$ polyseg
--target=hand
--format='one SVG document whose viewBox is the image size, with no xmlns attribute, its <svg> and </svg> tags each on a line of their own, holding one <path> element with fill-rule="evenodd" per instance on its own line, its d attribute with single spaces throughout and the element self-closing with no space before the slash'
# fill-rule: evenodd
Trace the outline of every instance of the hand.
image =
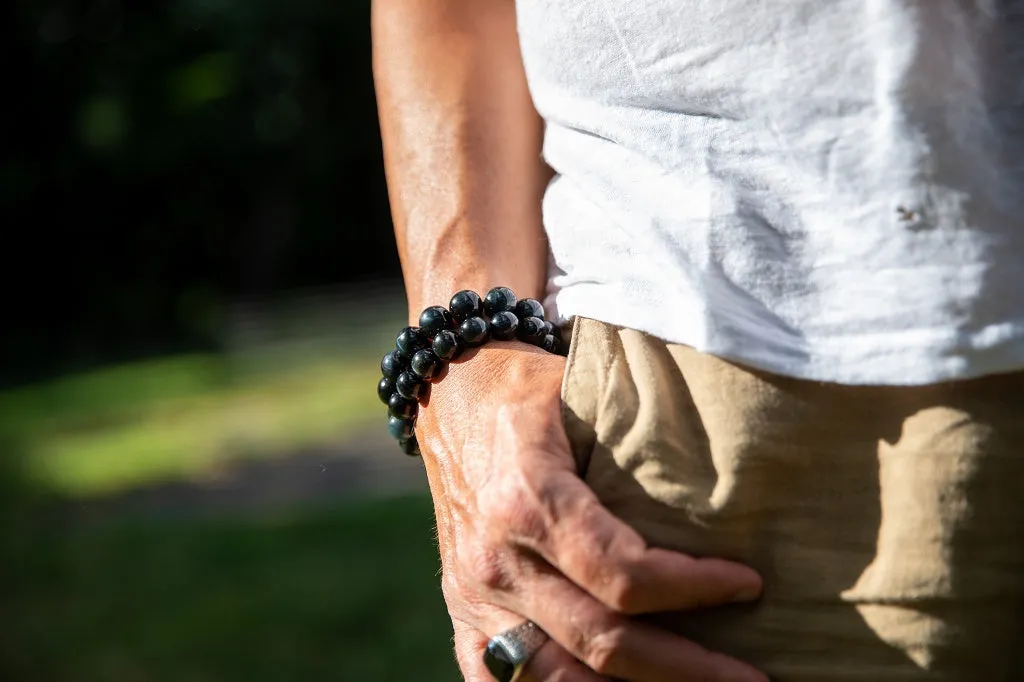
<svg viewBox="0 0 1024 682">
<path fill-rule="evenodd" d="M 434 386 L 427 405 L 422 406 L 416 427 L 435 507 L 442 566 L 442 588 L 455 631 L 455 648 L 460 667 L 469 682 L 491 681 L 481 657 L 488 638 L 529 618 L 552 638 L 529 664 L 529 678 L 538 681 L 589 682 L 612 678 L 637 682 L 677 682 L 681 680 L 767 682 L 767 678 L 747 665 L 705 649 L 674 634 L 630 618 L 635 614 L 682 610 L 756 599 L 762 586 L 759 576 L 748 567 L 717 559 L 697 559 L 670 551 L 647 547 L 640 535 L 606 510 L 578 476 L 561 420 L 560 387 L 566 360 L 520 343 L 503 343 L 473 351 L 471 361 L 453 363 L 445 380 Z"/>
</svg>

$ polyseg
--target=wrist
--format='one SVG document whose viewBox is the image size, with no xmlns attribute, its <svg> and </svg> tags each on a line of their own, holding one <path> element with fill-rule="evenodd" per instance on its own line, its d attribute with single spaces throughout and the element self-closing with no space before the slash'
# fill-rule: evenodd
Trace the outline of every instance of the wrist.
<svg viewBox="0 0 1024 682">
<path fill-rule="evenodd" d="M 456 375 L 463 376 L 457 366 L 475 358 L 478 366 L 488 364 L 477 358 L 481 353 L 494 364 L 485 380 L 494 381 L 496 376 L 509 373 L 509 363 L 530 354 L 564 355 L 566 350 L 558 329 L 545 319 L 543 305 L 535 299 L 518 299 L 508 287 L 494 287 L 482 297 L 470 290 L 460 291 L 453 295 L 447 307 L 436 305 L 425 308 L 418 318 L 419 327 L 408 326 L 399 332 L 394 349 L 388 352 L 381 361 L 382 377 L 377 387 L 378 396 L 388 407 L 388 430 L 408 455 L 419 455 L 419 448 L 414 432 L 421 405 L 428 404 L 432 386 L 450 373 L 453 363 Z M 503 352 L 492 354 L 494 347 L 488 345 L 491 341 L 500 343 Z M 483 351 L 470 352 L 482 346 L 489 346 Z"/>
<path fill-rule="evenodd" d="M 419 326 L 419 318 L 425 308 L 432 306 L 448 306 L 453 293 L 465 290 L 479 292 L 481 296 L 495 287 L 504 286 L 515 292 L 519 297 L 542 301 L 545 293 L 544 281 L 542 277 L 524 277 L 521 272 L 517 277 L 493 268 L 453 270 L 448 274 L 442 276 L 433 274 L 421 280 L 416 287 L 407 287 L 408 322 L 409 326 Z M 436 272 L 442 271 L 439 267 Z"/>
<path fill-rule="evenodd" d="M 471 290 L 483 295 L 496 286 L 508 287 L 521 298 L 544 299 L 547 274 L 547 243 L 543 236 L 535 239 L 519 239 L 515 230 L 500 227 L 502 220 L 488 220 L 485 226 L 480 218 L 464 218 L 453 221 L 428 243 L 412 244 L 419 255 L 415 258 L 409 258 L 409 249 L 402 253 L 403 274 L 406 284 L 409 324 L 416 327 L 422 309 L 434 305 L 446 305 L 456 291 Z M 407 228 L 411 243 L 418 232 Z"/>
<path fill-rule="evenodd" d="M 429 453 L 431 460 L 463 451 L 467 439 L 486 444 L 489 449 L 509 447 L 512 441 L 523 447 L 529 444 L 541 445 L 551 439 L 551 433 L 562 430 L 561 387 L 566 361 L 564 357 L 544 352 L 533 346 L 516 342 L 489 345 L 467 353 L 467 359 L 452 364 L 446 377 L 432 388 L 429 398 L 421 405 L 416 422 L 416 437 L 424 453 Z"/>
</svg>

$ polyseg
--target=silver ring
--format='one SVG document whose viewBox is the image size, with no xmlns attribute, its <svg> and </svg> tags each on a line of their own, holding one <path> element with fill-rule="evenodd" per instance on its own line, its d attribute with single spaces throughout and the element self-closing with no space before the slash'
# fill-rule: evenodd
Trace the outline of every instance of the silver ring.
<svg viewBox="0 0 1024 682">
<path fill-rule="evenodd" d="M 490 638 L 483 656 L 485 665 L 497 682 L 516 682 L 527 664 L 548 640 L 547 634 L 531 621 L 527 621 Z"/>
</svg>

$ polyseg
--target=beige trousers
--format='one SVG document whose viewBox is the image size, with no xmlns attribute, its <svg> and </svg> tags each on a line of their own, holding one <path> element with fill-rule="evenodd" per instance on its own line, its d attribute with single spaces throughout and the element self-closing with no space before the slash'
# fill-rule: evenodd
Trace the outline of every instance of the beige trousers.
<svg viewBox="0 0 1024 682">
<path fill-rule="evenodd" d="M 639 530 L 654 545 L 741 561 L 759 570 L 766 581 L 760 603 L 655 619 L 703 644 L 750 662 L 780 682 L 1024 681 L 1024 372 L 924 387 L 852 387 L 784 378 L 740 366 L 630 330 L 580 318 L 576 321 L 563 390 L 566 425 L 581 472 L 609 509 Z"/>
</svg>

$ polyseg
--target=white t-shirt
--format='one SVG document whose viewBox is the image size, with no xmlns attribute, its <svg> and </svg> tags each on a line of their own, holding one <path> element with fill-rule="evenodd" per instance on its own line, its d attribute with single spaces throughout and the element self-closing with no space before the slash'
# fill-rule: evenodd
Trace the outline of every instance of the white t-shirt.
<svg viewBox="0 0 1024 682">
<path fill-rule="evenodd" d="M 519 0 L 520 41 L 532 96 L 546 123 L 544 156 L 557 173 L 544 198 L 544 217 L 552 254 L 549 301 L 563 318 L 578 314 L 633 328 L 777 374 L 852 384 L 922 384 L 1024 368 L 1024 1 L 1020 0 Z"/>
</svg>

